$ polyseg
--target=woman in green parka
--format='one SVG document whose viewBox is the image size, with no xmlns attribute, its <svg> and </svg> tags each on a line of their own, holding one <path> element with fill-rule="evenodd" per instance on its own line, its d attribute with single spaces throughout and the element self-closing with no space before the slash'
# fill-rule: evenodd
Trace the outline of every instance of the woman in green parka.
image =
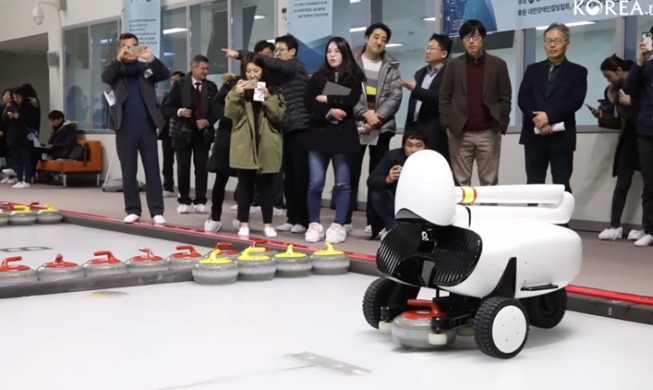
<svg viewBox="0 0 653 390">
<path fill-rule="evenodd" d="M 269 86 L 265 64 L 259 55 L 255 54 L 241 60 L 241 78 L 227 96 L 225 106 L 225 116 L 233 121 L 230 148 L 229 166 L 237 172 L 239 190 L 237 196 L 239 228 L 238 226 L 238 237 L 248 237 L 250 233 L 249 224 L 249 214 L 255 186 L 259 189 L 261 196 L 261 208 L 264 226 L 264 236 L 271 238 L 276 237 L 277 233 L 272 226 L 273 204 L 274 174 L 280 172 L 282 157 L 281 123 L 286 107 L 283 97 L 277 89 Z"/>
</svg>

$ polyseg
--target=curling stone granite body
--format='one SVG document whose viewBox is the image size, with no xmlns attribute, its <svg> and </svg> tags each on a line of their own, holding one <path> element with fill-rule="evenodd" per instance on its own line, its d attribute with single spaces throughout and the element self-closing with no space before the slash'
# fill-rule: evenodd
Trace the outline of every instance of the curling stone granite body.
<svg viewBox="0 0 653 390">
<path fill-rule="evenodd" d="M 13 210 L 9 214 L 9 224 L 14 225 L 30 225 L 36 223 L 37 216 L 36 213 L 30 210 L 29 206 L 23 205 L 16 205 Z"/>
<path fill-rule="evenodd" d="M 235 260 L 229 257 L 221 257 L 217 254 L 211 258 L 201 260 L 192 268 L 192 274 L 194 281 L 200 284 L 213 285 L 219 285 L 232 283 L 236 281 L 239 273 L 237 264 Z M 220 250 L 216 250 L 213 252 L 217 252 Z"/>
<path fill-rule="evenodd" d="M 38 279 L 40 281 L 49 281 L 49 282 L 62 280 L 76 278 L 80 278 L 84 277 L 84 272 L 82 268 L 75 263 L 65 261 L 60 253 L 56 258 L 54 262 L 44 264 L 37 269 Z"/>
<path fill-rule="evenodd" d="M 312 256 L 312 266 L 313 272 L 317 274 L 328 275 L 332 275 L 343 274 L 349 271 L 350 263 L 350 259 L 344 252 L 334 249 L 331 243 L 326 242 L 327 250 L 316 251 Z"/>
<path fill-rule="evenodd" d="M 294 277 L 307 276 L 310 274 L 312 267 L 312 260 L 310 256 L 304 253 L 298 252 L 294 252 L 292 245 L 289 245 L 286 252 L 276 254 L 274 257 L 275 264 L 276 262 L 277 275 L 283 277 Z"/>
<path fill-rule="evenodd" d="M 38 279 L 36 271 L 25 265 L 9 265 L 10 262 L 16 262 L 23 259 L 19 256 L 5 258 L 0 266 L 0 286 L 7 285 L 12 285 L 31 282 L 37 282 Z"/>
<path fill-rule="evenodd" d="M 243 280 L 254 281 L 269 280 L 273 278 L 276 272 L 276 265 L 273 259 L 268 256 L 261 255 L 266 250 L 263 248 L 254 248 L 250 247 L 245 250 L 242 255 L 238 257 L 237 262 L 239 275 L 239 279 Z"/>
<path fill-rule="evenodd" d="M 100 251 L 93 254 L 96 256 L 108 256 L 105 258 L 91 259 L 82 266 L 86 277 L 98 276 L 119 275 L 129 273 L 126 264 L 115 258 L 111 252 L 107 251 Z"/>
<path fill-rule="evenodd" d="M 169 268 L 172 270 L 177 270 L 192 269 L 203 257 L 193 246 L 189 245 L 181 245 L 176 247 L 176 249 L 185 252 L 178 252 L 173 254 L 169 256 L 166 260 L 169 264 Z"/>
<path fill-rule="evenodd" d="M 165 271 L 169 270 L 169 263 L 161 257 L 154 255 L 150 249 L 145 248 L 141 248 L 140 251 L 147 254 L 143 256 L 137 256 L 133 257 L 126 262 L 126 264 L 130 273 L 159 272 Z"/>
<path fill-rule="evenodd" d="M 59 223 L 63 220 L 63 216 L 61 212 L 52 206 L 50 205 L 45 205 L 45 208 L 37 211 L 36 221 L 40 224 L 55 224 Z"/>
<path fill-rule="evenodd" d="M 399 315 L 393 320 L 391 334 L 394 341 L 398 344 L 406 348 L 423 349 L 439 349 L 451 344 L 455 341 L 456 335 L 456 330 L 445 330 L 438 334 L 434 333 L 431 327 L 431 317 L 416 318 L 408 318 L 403 315 Z"/>
<path fill-rule="evenodd" d="M 9 222 L 9 215 L 5 212 L 2 210 L 0 210 L 0 226 L 4 226 L 8 224 Z"/>
</svg>

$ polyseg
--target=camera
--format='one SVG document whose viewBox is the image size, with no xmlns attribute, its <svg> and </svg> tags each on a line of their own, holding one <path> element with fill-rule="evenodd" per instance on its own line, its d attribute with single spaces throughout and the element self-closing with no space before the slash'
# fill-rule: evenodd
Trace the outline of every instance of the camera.
<svg viewBox="0 0 653 390">
<path fill-rule="evenodd" d="M 44 13 L 43 9 L 41 8 L 39 4 L 37 4 L 33 10 L 32 13 L 32 17 L 36 25 L 41 25 L 43 22 L 45 16 Z"/>
</svg>

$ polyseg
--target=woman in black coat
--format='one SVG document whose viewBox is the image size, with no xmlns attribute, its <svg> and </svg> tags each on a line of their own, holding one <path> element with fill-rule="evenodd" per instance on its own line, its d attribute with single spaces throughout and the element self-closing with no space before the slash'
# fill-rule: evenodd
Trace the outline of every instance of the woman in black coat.
<svg viewBox="0 0 653 390">
<path fill-rule="evenodd" d="M 230 168 L 229 161 L 231 131 L 232 129 L 232 121 L 224 116 L 225 99 L 230 90 L 234 87 L 239 78 L 234 74 L 230 73 L 223 76 L 223 83 L 213 103 L 219 118 L 219 124 L 215 133 L 215 137 L 208 163 L 208 171 L 216 174 L 212 192 L 211 216 L 205 223 L 205 231 L 210 232 L 216 232 L 222 227 L 221 218 L 222 210 L 225 194 L 225 188 L 230 176 L 235 176 L 234 170 Z"/>
<path fill-rule="evenodd" d="M 15 169 L 17 176 L 17 183 L 11 188 L 27 188 L 31 186 L 34 170 L 33 160 L 34 152 L 34 140 L 38 135 L 38 129 L 40 121 L 39 110 L 30 102 L 28 91 L 23 87 L 18 87 L 14 93 L 14 102 L 17 109 L 9 111 L 4 115 L 7 122 L 7 142 L 14 158 Z"/>
</svg>

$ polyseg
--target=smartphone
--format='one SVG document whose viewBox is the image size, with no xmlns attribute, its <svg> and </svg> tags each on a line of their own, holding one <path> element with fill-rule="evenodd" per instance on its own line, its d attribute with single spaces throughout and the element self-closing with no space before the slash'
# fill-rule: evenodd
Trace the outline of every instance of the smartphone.
<svg viewBox="0 0 653 390">
<path fill-rule="evenodd" d="M 255 86 L 253 100 L 256 101 L 260 101 L 260 102 L 264 101 L 264 94 L 263 90 L 266 86 L 266 82 L 255 82 Z"/>
<path fill-rule="evenodd" d="M 620 96 L 624 96 L 626 95 L 623 89 L 619 89 L 618 92 Z"/>
<path fill-rule="evenodd" d="M 134 46 L 133 45 L 130 49 L 131 54 L 139 56 L 144 52 L 144 48 L 142 46 L 138 45 Z"/>
<path fill-rule="evenodd" d="M 591 111 L 597 111 L 597 108 L 593 107 L 588 104 L 585 104 L 587 108 Z"/>
<path fill-rule="evenodd" d="M 645 32 L 643 33 L 642 34 L 642 38 L 641 42 L 644 43 L 647 51 L 653 51 L 653 33 L 649 32 Z"/>
</svg>

